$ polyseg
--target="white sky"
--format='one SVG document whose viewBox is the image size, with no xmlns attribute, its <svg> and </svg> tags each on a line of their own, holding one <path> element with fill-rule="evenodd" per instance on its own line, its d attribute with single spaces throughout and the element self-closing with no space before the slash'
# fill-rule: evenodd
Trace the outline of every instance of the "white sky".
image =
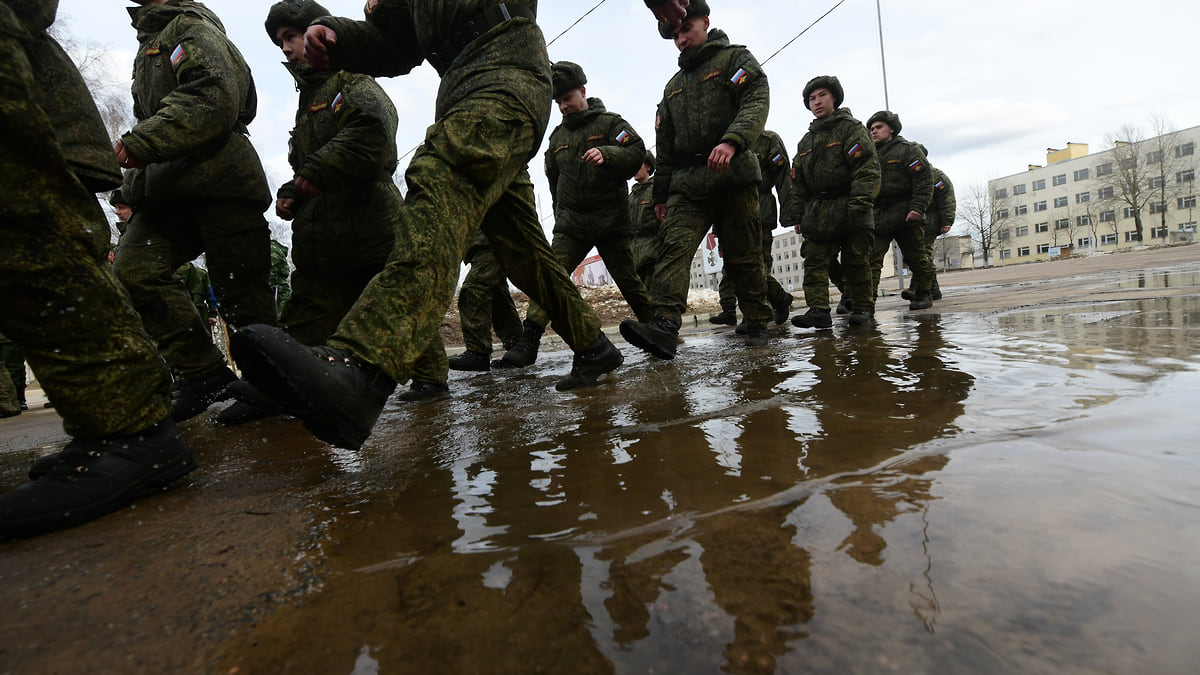
<svg viewBox="0 0 1200 675">
<path fill-rule="evenodd" d="M 1064 147 L 1067 141 L 1089 143 L 1093 152 L 1101 150 L 1105 135 L 1128 123 L 1145 127 L 1151 114 L 1159 113 L 1181 129 L 1200 124 L 1200 88 L 1195 83 L 1195 34 L 1200 22 L 1200 5 L 1172 0 L 1010 0 L 1002 3 L 973 0 L 881 0 L 890 107 L 902 117 L 904 137 L 927 145 L 932 162 L 947 172 L 962 195 L 969 185 L 1022 171 L 1029 164 L 1043 164 L 1047 147 Z M 550 58 L 576 61 L 588 72 L 588 95 L 601 98 L 609 110 L 623 115 L 652 146 L 655 108 L 667 80 L 675 72 L 678 53 L 671 41 L 661 39 L 642 0 L 607 0 L 550 47 Z M 802 104 L 801 89 L 816 74 L 837 74 L 846 89 L 846 104 L 861 121 L 885 107 L 875 0 L 849 0 L 765 65 L 773 92 L 768 128 L 778 131 L 792 152 L 812 118 Z M 288 133 L 294 121 L 296 98 L 292 79 L 281 66 L 282 57 L 262 28 L 270 1 L 211 0 L 206 4 L 218 14 L 253 69 L 259 94 L 258 117 L 249 129 L 274 186 L 292 177 L 286 158 Z M 710 0 L 712 25 L 726 31 L 733 42 L 747 45 L 762 63 L 838 0 Z M 125 9 L 132 4 L 110 0 L 61 0 L 59 14 L 71 36 L 111 52 L 115 81 L 128 82 L 136 40 Z M 400 113 L 397 147 L 402 155 L 420 143 L 432 117 L 438 78 L 425 64 L 406 77 L 381 81 Z M 599 0 L 540 0 L 539 22 L 550 41 L 595 5 Z M 539 190 L 544 227 L 550 231 L 549 200 L 539 154 L 530 171 Z M 332 14 L 362 18 L 362 0 L 323 0 Z M 551 126 L 561 119 L 555 109 Z"/>
</svg>

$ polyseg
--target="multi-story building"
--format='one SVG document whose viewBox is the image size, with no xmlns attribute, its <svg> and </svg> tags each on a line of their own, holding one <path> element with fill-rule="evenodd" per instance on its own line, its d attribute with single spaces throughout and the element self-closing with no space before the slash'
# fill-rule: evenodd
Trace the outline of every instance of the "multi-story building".
<svg viewBox="0 0 1200 675">
<path fill-rule="evenodd" d="M 1130 143 L 1116 143 L 1113 148 L 1089 155 L 1087 144 L 1069 143 L 1065 149 L 1048 148 L 1046 165 L 1031 165 L 1027 171 L 989 181 L 994 226 L 993 257 L 998 265 L 1036 261 L 1071 253 L 1101 252 L 1136 246 L 1190 240 L 1196 230 L 1198 217 L 1195 176 L 1195 149 L 1200 140 L 1200 126 Z M 1140 236 L 1135 225 L 1135 211 L 1140 215 L 1143 226 Z"/>
</svg>

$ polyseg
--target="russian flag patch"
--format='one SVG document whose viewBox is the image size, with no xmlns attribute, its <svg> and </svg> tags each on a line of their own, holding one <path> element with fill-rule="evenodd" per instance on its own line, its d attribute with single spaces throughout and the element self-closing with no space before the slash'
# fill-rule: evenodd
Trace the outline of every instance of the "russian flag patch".
<svg viewBox="0 0 1200 675">
<path fill-rule="evenodd" d="M 181 63 L 187 60 L 188 56 L 182 44 L 179 44 L 173 51 L 170 57 L 170 60 L 173 68 L 178 69 Z"/>
<path fill-rule="evenodd" d="M 862 153 L 862 149 L 861 144 L 855 143 L 852 147 L 848 149 L 847 154 L 849 157 L 857 159 Z"/>
<path fill-rule="evenodd" d="M 344 105 L 344 99 L 343 94 L 339 92 L 333 100 L 331 104 L 331 108 L 334 113 L 339 113 Z"/>
<path fill-rule="evenodd" d="M 616 137 L 615 139 L 617 143 L 622 144 L 626 143 L 630 139 L 631 135 L 626 130 L 622 130 Z"/>
<path fill-rule="evenodd" d="M 748 76 L 747 71 L 743 68 L 739 68 L 733 75 L 730 80 L 733 84 L 739 86 L 745 82 Z"/>
</svg>

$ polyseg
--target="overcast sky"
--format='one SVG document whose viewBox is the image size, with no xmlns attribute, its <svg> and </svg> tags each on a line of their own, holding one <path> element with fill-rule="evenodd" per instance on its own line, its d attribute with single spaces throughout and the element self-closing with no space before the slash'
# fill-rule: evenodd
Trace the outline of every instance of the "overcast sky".
<svg viewBox="0 0 1200 675">
<path fill-rule="evenodd" d="M 962 194 L 971 184 L 1023 171 L 1028 164 L 1044 164 L 1046 148 L 1088 142 L 1093 152 L 1103 149 L 1105 135 L 1128 123 L 1145 127 L 1151 114 L 1159 113 L 1181 129 L 1200 124 L 1200 88 L 1196 83 L 1195 34 L 1200 23 L 1200 5 L 1172 0 L 1010 0 L 1002 3 L 971 0 L 881 0 L 889 107 L 901 116 L 904 137 L 927 145 L 932 162 L 947 172 Z M 749 46 L 770 77 L 772 104 L 768 127 L 778 132 L 792 152 L 812 118 L 802 104 L 801 87 L 816 74 L 837 74 L 846 89 L 846 104 L 861 121 L 885 105 L 875 0 L 848 0 L 772 59 L 767 58 L 836 4 L 838 0 L 710 0 L 712 26 L 726 31 L 733 42 Z M 550 58 L 576 61 L 588 72 L 588 95 L 601 98 L 609 110 L 623 115 L 652 146 L 655 108 L 667 80 L 676 71 L 678 53 L 671 41 L 661 39 L 642 0 L 605 0 L 575 27 L 550 45 Z M 258 118 L 249 128 L 274 186 L 292 177 L 286 159 L 288 132 L 294 121 L 296 98 L 293 81 L 280 64 L 282 57 L 263 29 L 267 0 L 212 0 L 205 3 L 218 14 L 253 69 L 259 93 Z M 111 0 L 61 0 L 59 14 L 70 36 L 110 52 L 114 80 L 128 82 L 137 38 L 124 8 L 133 4 Z M 406 77 L 381 81 L 401 114 L 397 143 L 401 155 L 420 143 L 431 119 L 438 78 L 425 64 Z M 549 42 L 597 4 L 598 0 L 540 0 L 539 21 Z M 544 227 L 550 231 L 549 200 L 539 155 L 530 170 L 540 194 Z M 361 0 L 323 0 L 332 13 L 361 19 Z M 553 111 L 552 126 L 562 119 Z"/>
</svg>

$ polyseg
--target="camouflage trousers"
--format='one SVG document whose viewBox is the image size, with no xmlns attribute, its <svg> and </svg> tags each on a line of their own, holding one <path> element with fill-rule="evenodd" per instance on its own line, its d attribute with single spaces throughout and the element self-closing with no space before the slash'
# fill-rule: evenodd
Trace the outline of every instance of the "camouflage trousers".
<svg viewBox="0 0 1200 675">
<path fill-rule="evenodd" d="M 460 262 L 474 236 L 481 228 L 508 278 L 548 312 L 555 330 L 576 353 L 585 350 L 600 334 L 600 320 L 582 298 L 551 249 L 540 226 L 526 161 L 542 140 L 537 125 L 519 99 L 492 92 L 485 96 L 468 96 L 447 109 L 431 127 L 406 172 L 407 193 L 400 226 L 411 245 L 395 247 L 382 272 L 371 281 L 328 343 L 379 367 L 399 383 L 413 375 L 414 364 L 433 343 L 455 290 Z"/>
<path fill-rule="evenodd" d="M 873 307 L 873 297 L 870 258 L 873 248 L 874 234 L 866 229 L 846 238 L 832 241 L 816 241 L 805 237 L 801 247 L 803 262 L 804 295 L 807 307 L 825 310 L 830 309 L 829 286 L 831 282 L 838 287 L 849 302 L 852 309 L 870 311 Z"/>
<path fill-rule="evenodd" d="M 657 230 L 649 233 L 639 233 L 631 240 L 631 249 L 637 274 L 646 288 L 650 288 L 655 264 L 659 254 L 661 245 Z"/>
<path fill-rule="evenodd" d="M 625 300 L 639 321 L 648 322 L 654 318 L 652 301 L 637 272 L 632 252 L 630 237 L 612 237 L 598 238 L 580 237 L 572 233 L 555 232 L 551 248 L 566 271 L 573 272 L 594 246 Z M 549 322 L 549 315 L 536 304 L 530 303 L 526 319 L 544 328 Z"/>
<path fill-rule="evenodd" d="M 466 349 L 474 352 L 489 355 L 493 352 L 493 329 L 506 349 L 513 345 L 522 332 L 521 318 L 513 300 L 503 270 L 490 249 L 484 249 L 475 253 L 471 260 L 470 267 L 459 292 L 458 305 L 462 332 Z"/>
<path fill-rule="evenodd" d="M 20 401 L 17 394 L 17 391 L 4 360 L 0 355 L 0 413 L 12 414 L 20 411 Z"/>
<path fill-rule="evenodd" d="M 224 356 L 213 343 L 207 322 L 192 304 L 189 292 L 174 273 L 178 267 L 205 252 L 210 281 L 221 315 L 232 328 L 257 323 L 275 324 L 275 298 L 267 282 L 270 259 L 269 228 L 258 206 L 250 202 L 218 201 L 141 206 L 136 210 L 118 247 L 113 267 L 173 373 L 185 378 L 203 375 L 225 364 Z"/>
<path fill-rule="evenodd" d="M 765 326 L 773 315 L 766 298 L 766 283 L 761 254 L 761 230 L 758 217 L 757 187 L 753 183 L 706 200 L 693 200 L 682 195 L 670 195 L 667 204 L 667 215 L 661 231 L 663 242 L 652 280 L 651 295 L 655 302 L 655 314 L 669 320 L 679 327 L 686 308 L 693 256 L 711 225 L 722 244 L 725 261 L 725 271 L 733 280 L 737 299 L 748 326 Z"/>
<path fill-rule="evenodd" d="M 167 415 L 171 380 L 139 318 L 106 263 L 108 226 L 97 201 L 74 176 L 54 139 L 54 131 L 42 109 L 33 104 L 34 70 L 15 35 L 22 29 L 7 5 L 0 4 L 0 89 L 0 202 L 0 297 L 4 298 L 0 319 L 0 331 L 21 346 L 46 393 L 53 400 L 68 435 L 85 438 L 135 433 L 163 420 Z"/>
<path fill-rule="evenodd" d="M 0 346 L 0 360 L 2 360 L 20 400 L 24 401 L 23 393 L 27 386 L 25 363 L 26 359 L 24 351 L 14 344 L 10 343 Z"/>
<path fill-rule="evenodd" d="M 935 243 L 938 237 L 941 233 L 940 226 L 933 226 L 926 220 L 923 231 L 923 244 L 933 269 L 933 280 L 931 284 L 931 288 L 937 288 L 937 268 L 935 252 Z M 905 259 L 904 264 L 911 272 L 913 267 L 909 260 Z M 910 278 L 910 287 L 913 281 Z"/>
<path fill-rule="evenodd" d="M 772 274 L 773 262 L 773 227 L 762 227 L 761 247 L 768 302 L 773 305 L 791 304 L 794 299 Z M 737 306 L 736 290 L 731 276 L 723 272 L 718 287 L 720 305 L 723 311 L 735 311 Z"/>
<path fill-rule="evenodd" d="M 924 224 L 918 221 L 904 224 L 886 234 L 876 234 L 871 260 L 872 284 L 872 310 L 874 306 L 874 300 L 877 295 L 884 260 L 893 240 L 897 243 L 905 263 L 914 271 L 911 286 L 914 291 L 929 291 L 936 275 L 924 243 Z"/>
</svg>

